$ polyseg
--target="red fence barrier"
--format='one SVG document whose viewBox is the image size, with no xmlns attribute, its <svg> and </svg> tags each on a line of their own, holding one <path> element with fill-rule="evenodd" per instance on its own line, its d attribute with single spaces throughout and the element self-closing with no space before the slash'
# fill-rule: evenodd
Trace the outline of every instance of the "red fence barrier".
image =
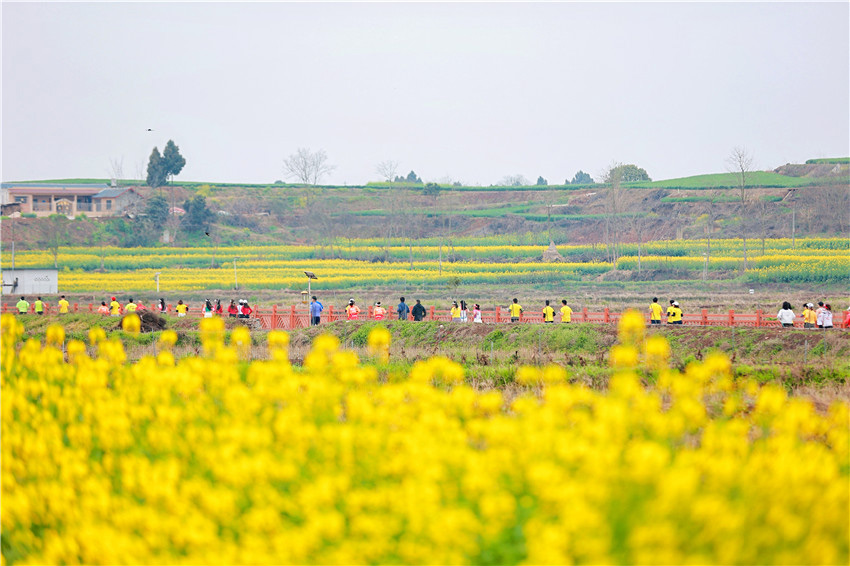
<svg viewBox="0 0 850 566">
<path fill-rule="evenodd" d="M 701 326 L 779 328 L 781 324 L 772 315 L 765 316 L 762 310 L 758 310 L 754 313 L 737 313 L 733 310 L 723 313 L 708 313 L 706 308 L 697 313 L 683 314 L 682 326 Z M 255 308 L 249 318 L 259 319 L 263 329 L 283 329 L 306 328 L 311 324 L 308 306 L 291 305 L 287 308 L 275 305 L 270 308 Z M 600 312 L 590 312 L 586 307 L 579 311 L 572 311 L 571 323 L 617 324 L 622 314 L 618 312 L 610 312 L 607 307 Z M 509 323 L 510 317 L 507 311 L 498 306 L 493 310 L 481 310 L 483 323 Z M 432 306 L 426 310 L 426 320 L 452 322 L 450 310 L 437 310 Z M 335 311 L 334 306 L 328 306 L 322 313 L 321 322 L 326 323 L 346 319 L 345 310 Z M 543 323 L 543 313 L 530 313 L 526 312 L 521 314 L 519 323 Z M 99 305 L 75 303 L 69 306 L 69 312 L 84 312 L 95 313 Z M 190 307 L 187 316 L 193 318 L 203 318 L 203 307 Z M 359 320 L 374 320 L 373 306 L 360 312 Z M 45 315 L 59 315 L 58 307 L 54 305 L 45 305 Z M 18 313 L 14 306 L 2 303 L 2 313 Z M 159 312 L 158 304 L 139 305 L 140 310 L 144 309 Z M 167 304 L 166 316 L 177 316 L 173 304 Z M 834 328 L 848 328 L 839 320 L 834 320 Z M 794 328 L 803 328 L 802 317 L 794 322 Z M 398 317 L 391 311 L 385 320 L 393 320 Z M 560 324 L 560 313 L 555 313 L 555 324 Z M 840 317 L 845 313 L 834 310 L 833 317 Z M 31 303 L 29 312 L 34 313 L 35 306 Z M 647 324 L 649 324 L 649 313 L 644 313 Z M 469 313 L 470 324 L 473 316 Z M 221 316 L 228 316 L 226 312 Z"/>
</svg>

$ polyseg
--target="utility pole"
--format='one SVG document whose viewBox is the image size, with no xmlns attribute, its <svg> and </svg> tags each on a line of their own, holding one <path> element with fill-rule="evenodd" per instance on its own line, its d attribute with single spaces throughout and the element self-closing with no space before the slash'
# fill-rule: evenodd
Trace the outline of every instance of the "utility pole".
<svg viewBox="0 0 850 566">
<path fill-rule="evenodd" d="M 237 268 L 237 266 L 236 261 L 241 258 L 237 257 L 233 257 L 234 277 L 234 282 L 235 284 L 233 289 L 238 290 Z"/>
</svg>

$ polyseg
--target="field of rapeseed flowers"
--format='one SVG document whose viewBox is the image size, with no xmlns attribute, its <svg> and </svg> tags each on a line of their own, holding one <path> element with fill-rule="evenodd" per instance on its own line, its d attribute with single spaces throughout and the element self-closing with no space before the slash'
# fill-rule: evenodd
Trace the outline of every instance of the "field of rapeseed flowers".
<svg viewBox="0 0 850 566">
<path fill-rule="evenodd" d="M 2 554 L 4 563 L 485 563 L 756 563 L 847 564 L 850 467 L 847 403 L 837 402 L 821 415 L 805 400 L 787 397 L 784 389 L 733 378 L 728 359 L 716 354 L 679 372 L 668 369 L 669 346 L 662 336 L 645 337 L 640 315 L 623 317 L 619 342 L 610 355 L 615 374 L 606 393 L 571 384 L 563 367 L 524 367 L 517 373 L 526 393 L 509 400 L 498 390 L 478 391 L 465 382 L 464 368 L 442 357 L 418 362 L 407 375 L 387 370 L 388 332 L 377 327 L 368 338 L 372 358 L 363 362 L 328 335 L 316 339 L 301 368 L 289 365 L 287 333 L 269 333 L 270 361 L 243 362 L 252 337 L 246 328 L 234 332 L 226 345 L 220 319 L 202 320 L 203 355 L 175 361 L 170 352 L 177 335 L 163 331 L 158 355 L 127 365 L 122 344 L 94 330 L 88 343 L 66 340 L 61 326 L 50 327 L 44 344 L 23 338 L 19 322 L 9 315 L 2 318 Z"/>
<path fill-rule="evenodd" d="M 59 258 L 61 292 L 84 293 L 108 289 L 118 292 L 139 292 L 155 289 L 154 275 L 159 272 L 161 288 L 168 291 L 194 291 L 232 288 L 237 280 L 241 289 L 300 289 L 304 284 L 303 270 L 319 273 L 323 290 L 385 286 L 399 288 L 445 286 L 449 281 L 459 281 L 466 285 L 548 285 L 591 280 L 611 270 L 655 270 L 700 273 L 704 270 L 735 275 L 743 266 L 743 241 L 733 239 L 712 241 L 709 261 L 704 258 L 707 242 L 699 240 L 666 240 L 635 244 L 624 244 L 617 262 L 605 261 L 604 247 L 589 245 L 567 245 L 557 247 L 565 262 L 541 263 L 544 246 L 506 243 L 499 237 L 461 241 L 464 245 L 442 246 L 391 241 L 382 246 L 372 240 L 340 241 L 334 246 L 264 246 L 172 248 L 104 248 L 102 257 L 91 247 L 62 248 Z M 747 279 L 751 282 L 842 282 L 850 278 L 850 256 L 846 238 L 802 238 L 794 242 L 786 239 L 768 239 L 764 251 L 749 249 Z M 14 264 L 19 268 L 50 268 L 54 262 L 50 251 L 18 251 Z M 10 267 L 10 256 L 4 253 L 2 267 Z M 102 262 L 105 272 L 97 272 Z"/>
</svg>

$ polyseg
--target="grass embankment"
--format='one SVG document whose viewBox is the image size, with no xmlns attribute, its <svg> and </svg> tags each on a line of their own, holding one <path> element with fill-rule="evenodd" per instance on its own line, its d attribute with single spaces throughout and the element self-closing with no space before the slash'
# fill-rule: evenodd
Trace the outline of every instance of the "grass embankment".
<svg viewBox="0 0 850 566">
<path fill-rule="evenodd" d="M 727 172 L 651 181 L 624 183 L 623 187 L 632 188 L 714 189 L 733 189 L 739 187 L 740 180 L 737 174 Z M 752 171 L 747 173 L 746 182 L 748 187 L 774 188 L 806 186 L 847 182 L 846 178 L 825 177 L 816 179 L 803 177 L 795 177 L 771 171 Z M 530 191 L 553 190 L 579 190 L 605 185 L 601 183 L 534 185 L 458 185 L 443 183 L 428 183 L 438 187 L 440 191 Z M 235 183 L 188 181 L 173 181 L 171 185 L 192 190 L 241 187 L 257 189 L 303 187 L 301 183 Z M 393 182 L 368 182 L 364 184 L 344 185 L 314 185 L 313 189 L 396 189 L 400 188 L 417 189 L 424 189 L 425 183 Z M 67 178 L 65 179 L 31 180 L 15 182 L 23 184 L 110 184 L 112 179 L 86 178 Z M 850 157 L 813 159 L 805 161 L 807 165 L 820 164 L 850 164 Z M 143 180 L 128 180 L 117 181 L 119 185 L 136 186 L 146 184 Z"/>
<path fill-rule="evenodd" d="M 460 363 L 466 368 L 467 381 L 478 387 L 514 390 L 518 366 L 556 364 L 567 368 L 572 380 L 597 389 L 606 389 L 610 374 L 608 352 L 617 339 L 616 326 L 588 324 L 455 324 L 436 322 L 361 321 L 352 323 L 340 322 L 291 331 L 290 357 L 296 365 L 300 364 L 315 337 L 324 332 L 338 336 L 343 347 L 356 351 L 363 358 L 367 358 L 367 338 L 370 330 L 378 325 L 387 327 L 392 335 L 390 362 L 383 370 L 387 375 L 407 372 L 416 361 L 440 354 Z M 793 392 L 811 397 L 819 404 L 826 404 L 832 398 L 850 399 L 850 333 L 838 330 L 822 331 L 775 329 L 661 326 L 649 329 L 649 334 L 660 333 L 668 338 L 671 346 L 671 367 L 682 369 L 713 351 L 724 351 L 732 360 L 734 373 L 741 377 L 753 377 L 762 383 L 776 382 Z M 123 340 L 130 360 L 155 353 L 159 332 L 133 337 L 121 331 L 119 318 L 85 314 L 72 314 L 61 318 L 28 316 L 24 318 L 25 336 L 43 340 L 48 325 L 58 321 L 65 327 L 67 339 L 87 340 L 88 330 L 95 325 L 104 328 L 109 337 Z M 167 325 L 179 334 L 175 353 L 178 357 L 201 354 L 197 318 L 180 319 L 167 317 Z M 257 359 L 266 359 L 267 331 L 254 330 L 252 355 Z M 242 323 L 227 317 L 228 341 L 231 330 Z"/>
</svg>

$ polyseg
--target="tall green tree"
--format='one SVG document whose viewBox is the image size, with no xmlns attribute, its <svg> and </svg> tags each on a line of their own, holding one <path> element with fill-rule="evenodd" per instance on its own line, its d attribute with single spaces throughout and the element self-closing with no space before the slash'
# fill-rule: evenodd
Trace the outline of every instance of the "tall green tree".
<svg viewBox="0 0 850 566">
<path fill-rule="evenodd" d="M 592 177 L 587 173 L 586 173 L 581 170 L 579 170 L 574 176 L 572 180 L 568 182 L 571 184 L 591 184 L 594 182 Z"/>
<path fill-rule="evenodd" d="M 156 195 L 147 200 L 145 210 L 145 214 L 148 221 L 154 226 L 160 228 L 164 225 L 168 218 L 169 210 L 168 203 L 166 199 L 160 195 Z"/>
<path fill-rule="evenodd" d="M 157 147 L 154 147 L 149 159 L 147 170 L 147 183 L 149 187 L 156 188 L 161 186 L 164 184 L 167 177 L 167 173 L 163 159 Z"/>
<path fill-rule="evenodd" d="M 162 159 L 166 176 L 172 180 L 174 176 L 179 174 L 182 170 L 186 163 L 185 158 L 180 154 L 179 147 L 170 139 L 163 150 Z"/>
<path fill-rule="evenodd" d="M 645 169 L 639 167 L 633 164 L 619 164 L 607 171 L 603 181 L 612 185 L 615 181 L 624 183 L 644 181 L 652 181 Z"/>
<path fill-rule="evenodd" d="M 187 213 L 182 220 L 181 225 L 187 232 L 196 232 L 208 226 L 211 221 L 215 218 L 215 213 L 210 210 L 206 205 L 206 198 L 197 194 L 193 199 L 185 201 L 183 207 Z"/>
</svg>

